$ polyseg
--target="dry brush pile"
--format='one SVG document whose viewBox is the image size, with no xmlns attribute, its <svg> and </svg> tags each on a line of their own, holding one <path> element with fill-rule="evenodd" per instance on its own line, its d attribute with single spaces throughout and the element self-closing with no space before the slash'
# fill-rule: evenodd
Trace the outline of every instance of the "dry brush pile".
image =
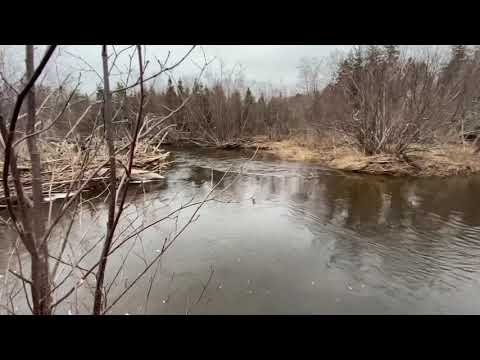
<svg viewBox="0 0 480 360">
<path fill-rule="evenodd" d="M 43 193 L 46 198 L 59 198 L 74 193 L 78 186 L 88 180 L 87 186 L 83 187 L 83 192 L 94 191 L 103 191 L 108 185 L 109 173 L 108 164 L 108 155 L 106 147 L 99 139 L 93 139 L 90 144 L 91 148 L 80 147 L 75 143 L 65 141 L 55 142 L 49 142 L 45 141 L 39 142 L 39 147 L 43 160 L 41 169 Z M 131 184 L 146 182 L 159 181 L 163 180 L 162 172 L 171 163 L 167 160 L 170 154 L 161 149 L 159 145 L 141 142 L 136 148 L 130 180 Z M 22 146 L 18 152 L 17 165 L 20 174 L 23 187 L 27 195 L 31 196 L 32 185 L 31 164 L 28 158 L 26 146 Z M 122 151 L 117 157 L 118 172 L 116 172 L 117 180 L 121 179 L 125 172 L 128 161 L 128 151 Z M 116 148 L 120 149 L 126 145 L 122 142 L 116 142 Z M 5 198 L 0 196 L 0 206 L 5 206 Z M 10 183 L 14 181 L 10 173 Z M 3 162 L 0 162 L 0 167 L 3 167 Z M 12 197 L 17 197 L 13 191 Z M 95 170 L 96 175 L 91 176 Z M 0 169 L 0 177 L 3 173 Z"/>
</svg>

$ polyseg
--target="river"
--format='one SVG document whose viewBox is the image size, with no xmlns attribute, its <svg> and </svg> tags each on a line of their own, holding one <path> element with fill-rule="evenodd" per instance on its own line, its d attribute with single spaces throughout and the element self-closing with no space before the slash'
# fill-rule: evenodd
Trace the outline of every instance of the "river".
<svg viewBox="0 0 480 360">
<path fill-rule="evenodd" d="M 250 154 L 240 152 L 174 149 L 176 163 L 166 174 L 166 181 L 147 192 L 138 188 L 131 197 L 123 225 L 146 225 L 188 202 L 201 200 L 219 180 L 223 179 L 216 189 L 217 200 L 206 203 L 156 266 L 111 309 L 112 314 L 441 314 L 480 314 L 480 221 L 479 200 L 480 177 L 456 177 L 445 179 L 394 178 L 343 173 L 326 169 L 314 163 L 283 161 L 260 155 L 249 161 Z M 195 208 L 191 207 L 181 213 L 150 228 L 129 243 L 111 259 L 108 280 L 116 278 L 108 299 L 112 301 L 161 249 L 166 237 L 185 223 Z M 106 224 L 106 206 L 100 200 L 83 207 L 71 231 L 69 251 L 89 248 L 100 236 Z M 88 313 L 89 291 L 83 290 L 64 303 L 57 311 Z M 8 249 L 13 235 L 3 227 L 0 242 L 0 274 L 4 271 L 9 260 Z"/>
</svg>

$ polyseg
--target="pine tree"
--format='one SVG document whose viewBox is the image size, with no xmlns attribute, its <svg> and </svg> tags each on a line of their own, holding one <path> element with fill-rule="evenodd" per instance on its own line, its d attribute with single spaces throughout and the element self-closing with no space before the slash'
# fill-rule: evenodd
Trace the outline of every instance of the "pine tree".
<svg viewBox="0 0 480 360">
<path fill-rule="evenodd" d="M 154 84 L 152 83 L 146 91 L 147 94 L 153 98 L 151 99 L 155 99 L 157 95 L 157 90 L 155 88 Z"/>
<path fill-rule="evenodd" d="M 167 88 L 166 95 L 166 99 L 167 105 L 171 110 L 175 109 L 175 108 L 178 104 L 177 98 L 177 94 L 173 85 L 171 78 L 169 78 Z"/>
<path fill-rule="evenodd" d="M 255 103 L 255 99 L 251 92 L 250 88 L 247 88 L 247 89 L 244 100 L 244 104 L 247 105 L 251 105 Z"/>
<path fill-rule="evenodd" d="M 212 121 L 212 111 L 210 105 L 211 92 L 207 86 L 203 87 L 203 85 L 200 85 L 201 103 L 201 105 L 203 117 L 206 122 L 206 123 L 210 125 Z"/>
<path fill-rule="evenodd" d="M 335 83 L 337 84 L 341 84 L 345 82 L 351 74 L 352 70 L 352 68 L 348 58 L 341 62 L 337 70 Z"/>
<path fill-rule="evenodd" d="M 366 54 L 366 59 L 368 64 L 374 66 L 380 63 L 382 56 L 382 52 L 380 48 L 378 46 L 374 45 L 370 45 L 367 49 Z"/>
<path fill-rule="evenodd" d="M 177 86 L 177 94 L 182 98 L 186 97 L 185 96 L 185 91 L 183 85 L 182 80 L 179 80 Z"/>
<path fill-rule="evenodd" d="M 195 79 L 194 82 L 192 89 L 192 93 L 195 95 L 200 95 L 203 89 L 203 85 L 196 80 L 198 79 Z"/>
<path fill-rule="evenodd" d="M 473 49 L 473 55 L 472 57 L 476 64 L 479 64 L 480 62 L 480 47 L 479 45 L 475 45 Z"/>
<path fill-rule="evenodd" d="M 258 103 L 259 104 L 263 104 L 263 105 L 265 104 L 265 100 L 264 95 L 262 92 L 259 98 Z M 296 94 L 299 95 L 301 94 Z"/>
<path fill-rule="evenodd" d="M 441 78 L 443 82 L 449 82 L 458 77 L 462 69 L 466 63 L 468 59 L 467 51 L 467 47 L 464 45 L 454 45 L 449 49 L 451 50 L 450 54 L 450 60 L 443 69 Z"/>
<path fill-rule="evenodd" d="M 375 46 L 370 46 L 365 54 L 364 50 L 360 47 L 355 47 L 353 50 L 341 65 L 340 72 L 339 84 L 346 92 L 349 101 L 353 104 L 354 108 L 357 108 L 359 103 L 358 94 L 358 86 L 361 82 L 362 76 L 365 72 L 366 66 L 376 66 L 379 56 L 378 48 Z"/>
<path fill-rule="evenodd" d="M 242 129 L 243 120 L 242 117 L 242 113 L 243 113 L 241 96 L 239 90 L 234 90 L 232 93 L 228 102 L 228 106 L 230 111 L 230 118 L 232 122 L 231 126 L 238 132 L 235 135 L 239 136 Z"/>
<path fill-rule="evenodd" d="M 461 63 L 467 60 L 467 47 L 464 45 L 453 45 L 451 48 L 451 53 L 452 61 L 459 63 Z"/>
<path fill-rule="evenodd" d="M 351 70 L 354 74 L 361 71 L 363 67 L 365 62 L 364 53 L 363 49 L 360 47 L 356 47 L 353 52 L 350 56 L 350 59 L 348 59 L 350 64 Z"/>
<path fill-rule="evenodd" d="M 104 91 L 102 86 L 98 85 L 97 84 L 96 95 L 96 100 L 99 101 L 103 101 L 104 97 Z"/>
<path fill-rule="evenodd" d="M 266 129 L 268 122 L 269 113 L 268 112 L 269 110 L 267 102 L 263 93 L 261 93 L 257 103 L 257 113 L 258 113 L 256 121 L 258 126 L 262 125 L 265 134 L 267 129 Z"/>
<path fill-rule="evenodd" d="M 273 137 L 274 127 L 275 123 L 278 122 L 279 118 L 279 105 L 277 99 L 278 98 L 272 97 L 268 103 L 267 105 L 265 121 L 267 133 L 270 141 Z"/>
<path fill-rule="evenodd" d="M 125 87 L 122 82 L 117 82 L 116 87 L 113 94 L 113 99 L 114 103 L 120 104 L 126 97 L 127 94 Z"/>
<path fill-rule="evenodd" d="M 318 119 L 321 115 L 321 98 L 320 93 L 321 92 L 317 91 L 313 94 L 313 100 L 311 110 L 311 117 L 312 115 L 311 121 L 317 121 Z"/>
<path fill-rule="evenodd" d="M 384 45 L 384 49 L 386 54 L 386 59 L 388 63 L 392 63 L 397 61 L 399 59 L 400 53 L 399 46 L 397 45 Z"/>
</svg>

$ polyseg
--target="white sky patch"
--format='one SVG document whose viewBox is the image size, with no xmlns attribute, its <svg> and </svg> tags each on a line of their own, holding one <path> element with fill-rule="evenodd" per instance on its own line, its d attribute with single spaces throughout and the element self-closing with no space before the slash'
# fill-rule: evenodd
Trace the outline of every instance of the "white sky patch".
<svg viewBox="0 0 480 360">
<path fill-rule="evenodd" d="M 325 59 L 336 53 L 346 52 L 351 49 L 353 45 L 202 45 L 198 45 L 186 60 L 174 71 L 173 76 L 177 79 L 185 77 L 192 78 L 198 75 L 200 66 L 204 63 L 204 57 L 208 60 L 217 59 L 210 64 L 204 79 L 213 73 L 215 78 L 219 76 L 222 62 L 224 71 L 233 69 L 242 70 L 246 86 L 251 86 L 255 89 L 277 88 L 290 94 L 297 91 L 298 78 L 298 67 L 302 58 L 312 58 Z M 59 84 L 69 73 L 71 82 L 75 82 L 78 78 L 79 71 L 83 71 L 81 81 L 81 90 L 90 93 L 94 93 L 97 86 L 101 81 L 97 73 L 101 76 L 101 45 L 60 45 L 54 57 L 48 67 L 47 81 Z M 145 58 L 150 61 L 147 67 L 146 75 L 159 71 L 158 61 L 164 61 L 170 52 L 169 60 L 167 66 L 175 63 L 187 53 L 192 45 L 148 45 Z M 24 70 L 24 63 L 23 44 L 12 46 L 1 46 L 2 50 L 7 48 L 12 64 L 12 69 L 20 69 L 19 74 Z M 120 71 L 124 71 L 128 68 L 129 56 L 135 48 L 133 48 L 119 56 L 118 65 Z M 133 71 L 130 77 L 130 84 L 138 78 L 138 63 L 136 55 L 132 59 Z M 168 74 L 155 81 L 156 87 L 164 87 L 168 79 Z M 38 45 L 36 60 L 38 61 L 45 46 Z M 125 79 L 125 74 L 120 77 L 113 75 L 112 79 L 113 87 L 120 78 Z M 127 45 L 115 45 L 117 52 Z M 111 45 L 108 51 L 113 54 Z"/>
<path fill-rule="evenodd" d="M 199 72 L 198 65 L 203 65 L 205 56 L 207 60 L 217 59 L 209 65 L 208 72 L 218 75 L 223 61 L 225 71 L 233 68 L 242 69 L 247 86 L 252 83 L 261 84 L 269 84 L 274 87 L 285 88 L 294 91 L 298 81 L 298 66 L 302 57 L 326 57 L 333 51 L 347 51 L 352 46 L 318 45 L 204 45 L 197 46 L 187 59 L 174 72 L 174 77 L 195 77 Z M 58 67 L 62 69 L 63 76 L 70 72 L 82 69 L 88 71 L 82 75 L 82 90 L 89 92 L 93 92 L 100 80 L 92 68 L 99 73 L 101 72 L 101 45 L 63 45 L 59 47 Z M 184 56 L 192 46 L 188 45 L 148 45 L 146 58 L 150 61 L 146 73 L 152 73 L 159 70 L 158 60 L 164 61 L 170 51 L 169 64 L 173 64 Z M 118 62 L 121 69 L 126 69 L 129 62 L 128 51 L 120 57 Z M 157 82 L 163 86 L 169 77 L 165 76 Z M 137 67 L 137 60 L 136 55 L 133 59 L 133 66 Z M 136 68 L 131 78 L 139 75 Z M 116 46 L 117 51 L 121 50 L 125 45 Z M 88 65 L 74 57 L 81 57 Z"/>
</svg>

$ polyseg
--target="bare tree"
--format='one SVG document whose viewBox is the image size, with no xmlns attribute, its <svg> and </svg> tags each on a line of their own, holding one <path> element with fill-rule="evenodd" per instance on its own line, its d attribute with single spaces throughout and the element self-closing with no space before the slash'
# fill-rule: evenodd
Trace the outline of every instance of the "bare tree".
<svg viewBox="0 0 480 360">
<path fill-rule="evenodd" d="M 329 126 L 334 127 L 352 138 L 366 154 L 374 154 L 382 152 L 402 154 L 414 143 L 431 143 L 436 137 L 440 136 L 460 123 L 463 118 L 462 109 L 466 99 L 471 97 L 468 93 L 466 86 L 471 75 L 464 74 L 447 83 L 442 80 L 440 72 L 440 59 L 436 53 L 427 53 L 420 59 L 406 58 L 396 58 L 392 60 L 378 47 L 370 47 L 365 50 L 360 49 L 340 64 L 336 82 L 327 88 L 322 95 L 322 103 L 324 107 L 324 120 Z"/>
<path fill-rule="evenodd" d="M 49 46 L 38 67 L 34 70 L 33 45 L 26 46 L 26 75 L 28 82 L 17 95 L 8 128 L 1 118 L 0 128 L 5 151 L 2 177 L 5 197 L 12 225 L 28 252 L 31 266 L 30 274 L 24 273 L 21 259 L 18 255 L 18 270 L 9 269 L 9 273 L 20 280 L 25 293 L 25 301 L 34 314 L 52 314 L 59 305 L 78 289 L 78 283 L 62 295 L 56 294 L 65 285 L 75 282 L 72 277 L 77 270 L 83 272 L 80 281 L 88 281 L 89 276 L 96 272 L 93 299 L 93 314 L 106 313 L 106 290 L 104 280 L 108 265 L 108 258 L 128 241 L 112 246 L 124 233 L 125 229 L 115 234 L 124 210 L 129 185 L 134 178 L 133 172 L 136 161 L 136 149 L 141 141 L 142 153 L 149 147 L 148 140 L 152 130 L 164 123 L 189 102 L 189 97 L 165 116 L 147 120 L 150 127 L 145 127 L 144 116 L 145 97 L 144 83 L 178 66 L 188 55 L 194 47 L 175 65 L 163 68 L 152 76 L 144 77 L 146 64 L 143 58 L 144 51 L 140 45 L 133 47 L 138 59 L 139 77 L 132 86 L 125 82 L 127 88 L 132 89 L 136 86 L 140 88 L 138 108 L 126 143 L 119 139 L 115 139 L 114 120 L 118 113 L 113 113 L 112 94 L 110 87 L 110 73 L 119 55 L 109 59 L 106 45 L 102 47 L 103 80 L 104 80 L 102 105 L 93 121 L 92 132 L 81 145 L 74 131 L 92 109 L 92 105 L 87 102 L 63 139 L 58 139 L 52 145 L 40 138 L 61 122 L 66 111 L 70 111 L 77 87 L 67 96 L 63 105 L 49 122 L 43 124 L 36 119 L 53 99 L 49 95 L 37 109 L 35 95 L 35 83 L 45 68 L 55 49 L 55 45 Z M 74 262 L 65 261 L 64 254 L 69 245 L 68 238 L 75 220 L 75 216 L 85 203 L 83 199 L 85 191 L 104 181 L 109 185 L 98 196 L 107 191 L 109 198 L 109 212 L 105 235 Z M 22 144 L 26 140 L 31 170 L 29 179 L 20 173 L 18 148 L 23 152 Z M 49 239 L 58 236 L 58 224 L 69 222 L 61 244 L 59 255 L 54 255 L 49 248 Z M 24 100 L 27 100 L 26 109 L 27 128 L 25 136 L 17 139 L 16 127 Z M 99 259 L 92 268 L 86 269 L 79 264 L 101 243 L 103 244 Z M 52 211 L 55 188 L 62 189 L 63 204 L 55 205 L 56 211 Z M 73 270 L 57 282 L 57 277 L 60 266 L 69 267 Z M 50 157 L 42 164 L 40 157 L 41 150 Z M 98 115 L 103 118 L 104 134 L 97 131 L 102 122 Z M 65 169 L 71 169 L 71 178 L 65 178 Z M 14 254 L 20 252 L 16 242 L 13 246 Z M 158 144 L 148 150 L 158 153 Z M 75 139 L 73 149 L 69 141 L 70 136 Z M 161 154 L 153 158 L 161 161 L 165 157 Z M 45 206 L 49 207 L 47 220 L 45 216 Z M 63 177 L 61 181 L 55 181 L 55 175 Z M 69 221 L 66 217 L 70 210 L 72 215 Z M 45 173 L 52 176 L 45 182 Z M 55 160 L 49 156 L 57 155 L 61 157 Z M 78 153 L 64 153 L 75 149 Z M 15 312 L 13 305 L 7 311 Z M 45 165 L 51 170 L 45 172 Z M 10 291 L 10 301 L 14 297 Z M 44 201 L 46 195 L 49 201 Z M 138 228 L 136 232 L 144 231 Z"/>
<path fill-rule="evenodd" d="M 50 314 L 50 290 L 48 270 L 48 261 L 46 243 L 42 242 L 43 227 L 40 210 L 42 196 L 41 187 L 41 181 L 39 177 L 40 160 L 38 152 L 35 146 L 33 136 L 29 138 L 29 149 L 33 175 L 34 193 L 33 213 L 31 204 L 27 199 L 19 177 L 18 169 L 16 165 L 16 154 L 12 152 L 16 125 L 21 106 L 28 95 L 28 116 L 30 133 L 33 133 L 35 120 L 35 98 L 33 90 L 35 82 L 42 72 L 57 46 L 53 45 L 48 48 L 37 69 L 33 70 L 33 47 L 26 45 L 26 62 L 28 82 L 18 96 L 11 117 L 8 131 L 2 122 L 2 134 L 5 144 L 3 175 L 3 184 L 8 210 L 23 243 L 29 252 L 32 260 L 31 267 L 32 278 L 30 282 L 34 314 Z M 10 166 L 14 179 L 14 183 L 20 210 L 20 221 L 19 223 L 11 201 L 8 177 Z"/>
</svg>

